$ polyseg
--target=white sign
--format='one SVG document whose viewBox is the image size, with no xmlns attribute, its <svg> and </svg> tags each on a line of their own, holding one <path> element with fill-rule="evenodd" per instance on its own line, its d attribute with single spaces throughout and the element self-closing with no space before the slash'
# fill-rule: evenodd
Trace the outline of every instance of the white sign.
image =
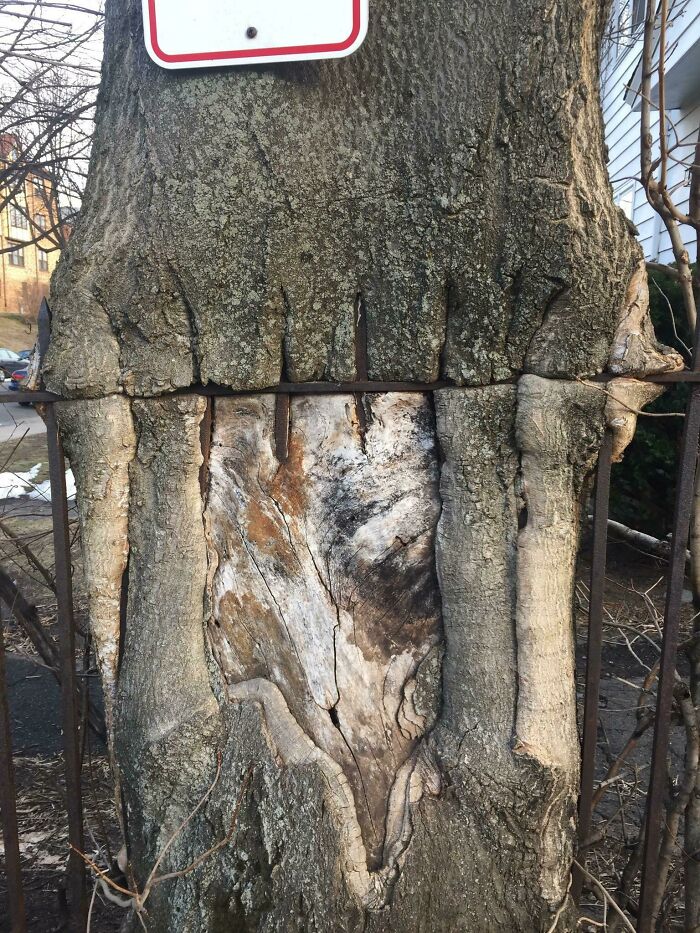
<svg viewBox="0 0 700 933">
<path fill-rule="evenodd" d="M 365 38 L 368 21 L 368 0 L 142 0 L 146 46 L 152 59 L 162 67 L 174 69 L 280 62 L 344 57 L 354 52 Z"/>
</svg>

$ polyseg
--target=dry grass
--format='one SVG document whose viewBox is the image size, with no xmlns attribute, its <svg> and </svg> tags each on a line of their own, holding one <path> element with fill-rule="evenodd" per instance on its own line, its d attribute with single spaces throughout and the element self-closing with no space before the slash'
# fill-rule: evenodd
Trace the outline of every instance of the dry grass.
<svg viewBox="0 0 700 933">
<path fill-rule="evenodd" d="M 41 933 L 56 929 L 56 921 L 60 921 L 62 893 L 65 882 L 65 867 L 69 852 L 67 823 L 65 813 L 65 783 L 61 756 L 46 757 L 16 757 L 17 811 L 20 836 L 20 850 L 25 887 L 29 929 Z M 118 845 L 118 832 L 112 797 L 112 780 L 108 763 L 104 753 L 93 753 L 83 772 L 83 801 L 85 820 L 85 843 L 87 851 L 102 864 L 108 864 Z M 119 930 L 124 913 L 97 894 L 93 928 L 103 933 Z M 6 896 L 4 872 L 0 870 L 0 903 Z M 0 840 L 0 868 L 2 864 L 3 848 Z"/>
<path fill-rule="evenodd" d="M 631 924 L 635 921 L 634 911 L 639 897 L 639 872 L 623 884 L 623 872 L 635 854 L 645 810 L 654 719 L 646 714 L 655 707 L 656 677 L 665 592 L 665 564 L 653 559 L 640 559 L 622 546 L 610 546 L 604 617 L 601 693 L 596 781 L 609 780 L 594 813 L 590 848 L 578 856 L 589 872 L 626 911 Z M 674 847 L 677 853 L 672 864 L 663 905 L 663 919 L 660 929 L 667 933 L 683 929 L 682 827 Z M 607 930 L 614 916 L 595 885 L 586 884 L 582 898 L 579 928 L 583 933 L 596 933 Z M 581 701 L 587 630 L 588 591 L 587 582 L 589 568 L 584 561 L 577 589 L 577 633 L 579 645 L 577 672 Z M 681 722 L 674 716 L 669 753 L 669 768 L 676 782 L 683 773 L 685 740 Z M 681 640 L 692 634 L 692 605 L 684 602 L 681 629 Z M 688 674 L 682 652 L 679 657 L 679 676 Z M 639 726 L 640 731 L 634 744 L 626 745 Z M 629 902 L 619 889 L 625 887 Z"/>
<path fill-rule="evenodd" d="M 18 315 L 6 314 L 0 314 L 0 347 L 17 351 L 29 349 L 34 345 L 36 338 L 36 324 Z"/>
<path fill-rule="evenodd" d="M 39 483 L 48 478 L 48 455 L 46 433 L 28 435 L 20 441 L 21 433 L 17 438 L 0 443 L 0 473 L 4 471 L 18 473 L 25 472 L 38 463 L 42 463 L 42 467 L 34 482 Z"/>
</svg>

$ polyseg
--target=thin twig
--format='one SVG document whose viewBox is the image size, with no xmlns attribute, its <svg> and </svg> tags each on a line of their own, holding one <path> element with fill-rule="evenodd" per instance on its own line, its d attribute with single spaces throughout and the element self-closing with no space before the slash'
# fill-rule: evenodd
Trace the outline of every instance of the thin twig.
<svg viewBox="0 0 700 933">
<path fill-rule="evenodd" d="M 599 880 L 592 875 L 588 870 L 581 865 L 578 861 L 574 860 L 574 863 L 587 879 L 592 882 L 601 893 L 604 899 L 613 909 L 621 919 L 627 930 L 631 933 L 636 933 L 635 929 L 625 914 Z"/>
<path fill-rule="evenodd" d="M 217 766 L 215 779 L 193 809 L 170 836 L 161 850 L 141 892 L 134 883 L 133 891 L 118 884 L 86 854 L 71 846 L 105 885 L 129 899 L 123 906 L 134 910 L 142 926 L 146 930 L 142 915 L 147 901 L 154 887 L 164 881 L 182 877 L 193 871 L 207 859 L 230 843 L 236 833 L 238 815 L 254 771 L 253 764 L 248 768 L 238 794 L 228 831 L 224 837 L 200 855 L 192 862 L 184 868 L 160 875 L 156 874 L 157 868 L 161 863 L 165 854 L 179 835 L 210 797 L 219 780 L 222 762 L 221 754 L 217 750 Z"/>
<path fill-rule="evenodd" d="M 658 418 L 673 417 L 685 418 L 685 412 L 648 412 L 635 408 L 616 396 L 602 385 L 584 379 L 576 375 L 576 381 L 588 387 L 593 388 L 607 396 L 637 416 L 652 417 Z"/>
</svg>

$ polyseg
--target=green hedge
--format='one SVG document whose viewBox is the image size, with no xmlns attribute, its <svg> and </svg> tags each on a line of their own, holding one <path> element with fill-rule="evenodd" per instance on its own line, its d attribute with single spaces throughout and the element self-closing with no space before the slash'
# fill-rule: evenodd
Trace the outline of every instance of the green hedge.
<svg viewBox="0 0 700 933">
<path fill-rule="evenodd" d="M 632 527 L 660 537 L 667 535 L 671 529 L 678 455 L 683 421 L 678 417 L 660 418 L 639 417 L 635 438 L 625 453 L 624 461 L 613 468 L 611 495 L 611 517 Z M 651 314 L 658 338 L 664 343 L 682 352 L 682 340 L 689 346 L 691 341 L 679 288 L 674 280 L 654 271 L 650 276 Z M 645 410 L 658 413 L 682 411 L 688 394 L 688 386 L 675 386 Z M 673 310 L 679 341 L 674 334 L 668 302 Z"/>
</svg>

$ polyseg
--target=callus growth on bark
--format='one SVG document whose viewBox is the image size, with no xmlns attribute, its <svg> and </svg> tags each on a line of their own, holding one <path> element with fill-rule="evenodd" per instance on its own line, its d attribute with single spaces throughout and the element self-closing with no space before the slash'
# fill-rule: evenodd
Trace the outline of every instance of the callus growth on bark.
<svg viewBox="0 0 700 933">
<path fill-rule="evenodd" d="M 566 901 L 574 841 L 578 769 L 571 606 L 581 495 L 608 418 L 622 448 L 633 430 L 600 386 L 584 380 L 608 365 L 625 378 L 617 397 L 648 400 L 631 376 L 678 366 L 649 330 L 637 248 L 611 198 L 604 167 L 596 69 L 603 14 L 597 1 L 468 3 L 457 0 L 374 0 L 369 36 L 349 60 L 193 73 L 161 71 L 146 57 L 137 0 L 107 2 L 106 58 L 93 159 L 82 215 L 53 281 L 53 336 L 44 374 L 49 387 L 68 396 L 60 416 L 78 487 L 91 618 L 113 724 L 112 747 L 121 786 L 127 847 L 134 879 L 143 885 L 165 843 L 210 787 L 221 750 L 222 774 L 206 803 L 169 848 L 159 873 L 187 866 L 226 834 L 244 776 L 255 766 L 234 841 L 187 873 L 157 886 L 148 899 L 149 929 L 156 931 L 538 931 L 575 928 Z M 365 378 L 453 384 L 435 392 L 292 396 L 285 457 L 273 397 L 254 390 L 279 382 Z M 200 486 L 202 397 L 169 393 L 210 380 L 248 393 L 215 400 L 207 482 Z M 363 342 L 366 323 L 367 373 L 357 371 L 356 336 Z"/>
</svg>

